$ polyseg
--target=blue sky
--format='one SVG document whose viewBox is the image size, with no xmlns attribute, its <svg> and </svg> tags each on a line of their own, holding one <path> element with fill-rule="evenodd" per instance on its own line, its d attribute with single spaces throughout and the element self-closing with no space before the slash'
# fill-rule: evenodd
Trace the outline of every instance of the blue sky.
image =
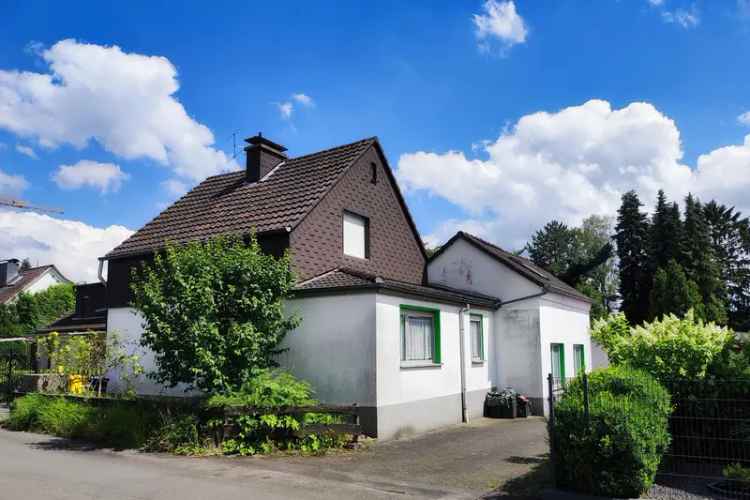
<svg viewBox="0 0 750 500">
<path fill-rule="evenodd" d="M 742 207 L 750 181 L 750 116 L 739 118 L 750 109 L 750 3 L 746 0 L 705 1 L 651 0 L 526 1 L 454 2 L 257 2 L 199 2 L 128 2 L 127 7 L 103 2 L 77 2 L 73 5 L 38 2 L 4 3 L 0 13 L 0 144 L 0 192 L 66 210 L 52 220 L 21 212 L 0 211 L 0 228 L 12 237 L 0 246 L 0 254 L 54 261 L 77 279 L 91 279 L 97 257 L 154 216 L 177 195 L 206 175 L 232 167 L 232 133 L 240 139 L 260 131 L 297 155 L 375 135 L 380 138 L 422 235 L 433 245 L 463 227 L 515 249 L 544 221 L 557 217 L 574 224 L 590 213 L 612 214 L 620 193 L 635 188 L 649 204 L 660 186 L 677 199 L 689 191 Z"/>
</svg>

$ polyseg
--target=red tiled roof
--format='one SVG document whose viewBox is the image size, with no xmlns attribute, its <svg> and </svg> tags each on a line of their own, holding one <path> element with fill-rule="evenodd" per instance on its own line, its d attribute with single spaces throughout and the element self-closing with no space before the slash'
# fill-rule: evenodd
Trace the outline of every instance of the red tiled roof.
<svg viewBox="0 0 750 500">
<path fill-rule="evenodd" d="M 48 270 L 53 268 L 53 265 L 47 265 L 27 269 L 21 272 L 11 284 L 7 286 L 0 287 L 0 304 L 4 304 L 15 297 L 19 293 L 39 278 Z"/>
<path fill-rule="evenodd" d="M 222 234 L 245 235 L 254 230 L 259 233 L 284 230 L 294 227 L 323 197 L 343 174 L 377 139 L 371 138 L 308 155 L 286 160 L 260 182 L 246 182 L 245 170 L 209 177 L 106 255 L 106 259 L 148 253 L 163 247 L 166 242 L 179 243 L 204 239 Z"/>
</svg>

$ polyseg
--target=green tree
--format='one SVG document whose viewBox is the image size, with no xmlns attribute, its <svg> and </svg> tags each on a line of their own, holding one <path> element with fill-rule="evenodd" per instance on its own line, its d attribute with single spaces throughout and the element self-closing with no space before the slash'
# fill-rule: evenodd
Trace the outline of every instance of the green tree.
<svg viewBox="0 0 750 500">
<path fill-rule="evenodd" d="M 750 329 L 750 223 L 747 218 L 733 208 L 711 201 L 703 206 L 703 213 L 709 228 L 709 233 L 711 244 L 719 266 L 719 270 L 725 293 L 724 297 L 728 311 L 728 323 L 730 327 L 740 330 Z"/>
<path fill-rule="evenodd" d="M 642 205 L 635 191 L 629 191 L 622 196 L 622 201 L 618 214 L 615 237 L 619 262 L 619 288 L 622 301 L 621 309 L 632 324 L 639 324 L 649 319 L 650 309 L 650 291 L 653 280 L 649 257 L 650 227 L 646 216 L 640 209 Z"/>
<path fill-rule="evenodd" d="M 671 261 L 681 262 L 683 258 L 682 244 L 683 240 L 683 229 L 678 205 L 674 203 L 668 203 L 664 191 L 659 189 L 657 203 L 652 219 L 650 234 L 650 244 L 649 253 L 652 269 L 666 268 Z"/>
<path fill-rule="evenodd" d="M 145 329 L 140 342 L 155 353 L 157 369 L 151 376 L 160 383 L 173 387 L 180 383 L 214 394 L 238 389 L 259 370 L 275 366 L 274 356 L 280 352 L 279 345 L 286 333 L 298 325 L 298 318 L 284 315 L 282 302 L 295 284 L 288 255 L 278 259 L 262 252 L 254 235 L 247 244 L 237 238 L 220 238 L 178 246 L 170 245 L 155 257 L 153 264 L 134 271 L 132 286 L 135 297 L 133 304 L 145 317 Z"/>
<path fill-rule="evenodd" d="M 534 234 L 527 248 L 530 258 L 538 265 L 557 276 L 567 272 L 572 265 L 580 261 L 582 256 L 582 250 L 574 229 L 557 220 L 552 220 Z"/>
<path fill-rule="evenodd" d="M 688 279 L 684 271 L 675 259 L 671 259 L 664 268 L 660 267 L 655 274 L 653 287 L 651 291 L 651 317 L 657 319 L 669 314 L 674 314 L 680 317 L 685 316 L 689 310 L 694 309 L 697 317 L 705 320 L 705 313 L 700 292 L 696 283 Z"/>
<path fill-rule="evenodd" d="M 723 299 L 725 292 L 721 276 L 720 268 L 709 233 L 709 226 L 700 202 L 691 195 L 688 195 L 685 201 L 685 217 L 683 241 L 685 256 L 682 265 L 688 277 L 698 285 L 705 309 L 705 319 L 721 324 L 725 324 L 727 320 L 726 306 Z"/>
</svg>

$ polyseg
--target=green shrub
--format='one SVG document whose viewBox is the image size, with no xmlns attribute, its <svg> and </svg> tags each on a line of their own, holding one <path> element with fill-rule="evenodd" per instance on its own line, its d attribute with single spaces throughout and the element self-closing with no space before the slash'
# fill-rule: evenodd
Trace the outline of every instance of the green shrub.
<svg viewBox="0 0 750 500">
<path fill-rule="evenodd" d="M 640 371 L 619 367 L 592 372 L 589 377 L 590 410 L 588 423 L 585 416 L 582 380 L 577 378 L 569 386 L 564 396 L 555 407 L 555 420 L 552 432 L 556 477 L 559 486 L 591 494 L 621 497 L 638 497 L 652 485 L 660 461 L 669 444 L 668 421 L 671 410 L 669 393 L 653 378 Z"/>
<path fill-rule="evenodd" d="M 13 430 L 34 430 L 38 428 L 39 424 L 39 416 L 41 408 L 44 406 L 49 398 L 38 394 L 30 394 L 14 400 L 11 406 L 11 411 L 5 426 Z"/>
<path fill-rule="evenodd" d="M 204 453 L 208 445 L 208 440 L 198 417 L 190 413 L 174 413 L 170 411 L 162 411 L 160 415 L 160 423 L 157 429 L 146 442 L 145 449 L 149 451 L 154 451 L 174 453 L 182 455 L 191 455 Z"/>
<path fill-rule="evenodd" d="M 670 314 L 659 320 L 636 327 L 629 327 L 623 315 L 614 315 L 594 323 L 591 336 L 600 343 L 606 351 L 612 365 L 626 365 L 650 373 L 663 383 L 678 378 L 696 379 L 705 377 L 716 358 L 733 346 L 733 334 L 725 328 L 696 319 L 691 310 L 682 319 Z"/>
<path fill-rule="evenodd" d="M 236 435 L 223 441 L 222 447 L 225 454 L 251 455 L 259 453 L 269 453 L 276 450 L 299 450 L 305 453 L 320 453 L 331 447 L 339 447 L 349 440 L 347 436 L 325 435 L 307 435 L 301 438 L 297 434 L 304 424 L 321 423 L 329 424 L 340 422 L 340 417 L 326 414 L 312 413 L 301 415 L 286 415 L 253 413 L 234 417 L 229 421 L 236 427 Z M 223 395 L 212 396 L 207 403 L 209 408 L 219 408 L 237 406 L 249 407 L 278 408 L 301 406 L 313 406 L 318 403 L 313 397 L 313 390 L 309 384 L 282 370 L 259 370 L 253 378 L 244 384 L 240 390 Z"/>
<path fill-rule="evenodd" d="M 153 409 L 130 402 L 108 402 L 97 404 L 85 400 L 77 401 L 64 398 L 30 394 L 17 399 L 13 405 L 8 423 L 8 427 L 14 430 L 36 431 L 67 438 L 78 438 L 104 445 L 119 448 L 135 448 L 143 446 L 156 424 L 156 413 Z"/>
</svg>

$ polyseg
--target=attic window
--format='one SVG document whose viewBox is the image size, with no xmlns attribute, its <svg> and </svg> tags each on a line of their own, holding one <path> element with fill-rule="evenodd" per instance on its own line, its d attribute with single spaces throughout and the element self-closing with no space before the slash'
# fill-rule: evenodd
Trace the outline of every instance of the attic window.
<svg viewBox="0 0 750 500">
<path fill-rule="evenodd" d="M 369 257 L 369 223 L 368 219 L 353 213 L 345 211 L 343 214 L 343 253 L 348 256 L 365 259 Z"/>
<path fill-rule="evenodd" d="M 371 172 L 371 183 L 373 184 L 377 184 L 377 172 L 378 174 L 377 166 L 374 162 L 370 164 Z"/>
</svg>

